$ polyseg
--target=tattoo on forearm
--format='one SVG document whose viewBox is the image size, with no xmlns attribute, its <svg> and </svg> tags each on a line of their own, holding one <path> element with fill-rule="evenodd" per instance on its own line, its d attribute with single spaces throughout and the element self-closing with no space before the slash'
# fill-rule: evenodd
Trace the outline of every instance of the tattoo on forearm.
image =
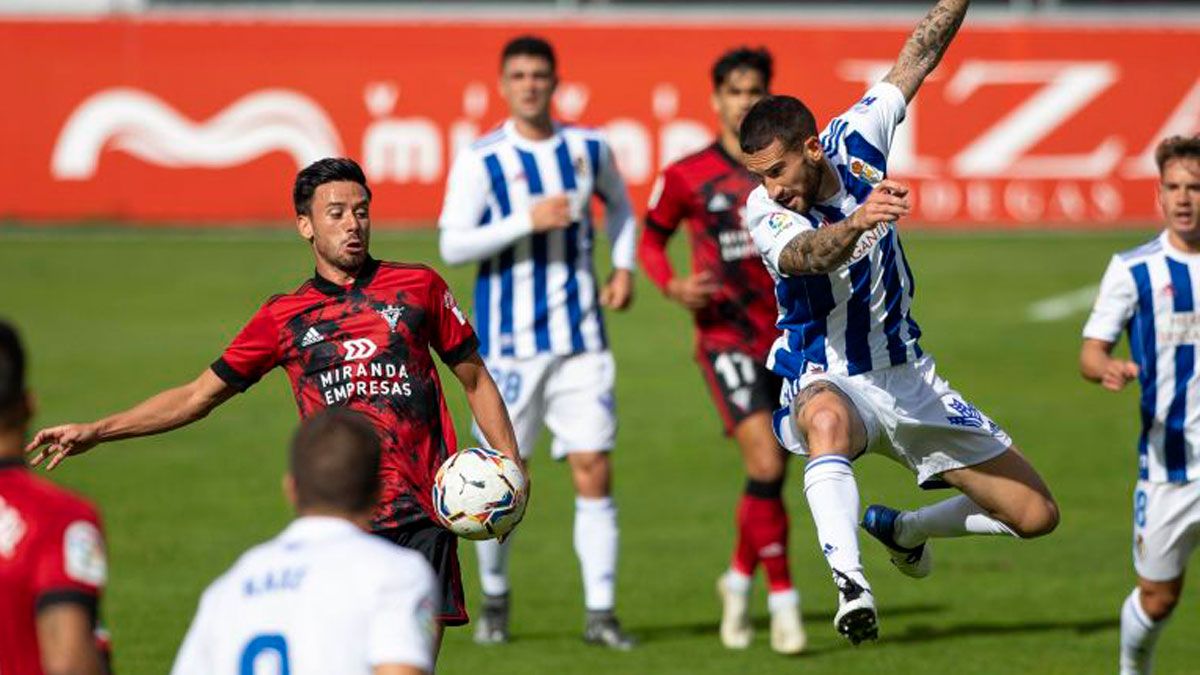
<svg viewBox="0 0 1200 675">
<path fill-rule="evenodd" d="M 905 44 L 895 65 L 884 81 L 894 83 L 910 101 L 925 78 L 940 61 L 961 24 L 966 13 L 969 0 L 940 0 L 912 33 Z"/>
<path fill-rule="evenodd" d="M 834 271 L 850 258 L 861 233 L 844 222 L 800 234 L 790 241 L 781 252 L 778 261 L 779 270 L 788 275 L 823 274 Z"/>
</svg>

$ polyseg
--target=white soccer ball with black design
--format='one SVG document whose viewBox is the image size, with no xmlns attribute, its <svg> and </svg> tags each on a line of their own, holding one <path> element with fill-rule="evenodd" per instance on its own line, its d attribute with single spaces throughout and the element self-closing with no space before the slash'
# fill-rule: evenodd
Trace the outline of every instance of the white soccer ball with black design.
<svg viewBox="0 0 1200 675">
<path fill-rule="evenodd" d="M 432 495 L 434 507 L 438 517 L 445 526 L 459 536 L 467 539 L 480 540 L 501 537 L 510 532 L 523 518 L 528 493 L 523 474 L 516 463 L 499 452 L 478 448 L 466 448 L 450 456 L 440 467 L 435 477 Z"/>
</svg>

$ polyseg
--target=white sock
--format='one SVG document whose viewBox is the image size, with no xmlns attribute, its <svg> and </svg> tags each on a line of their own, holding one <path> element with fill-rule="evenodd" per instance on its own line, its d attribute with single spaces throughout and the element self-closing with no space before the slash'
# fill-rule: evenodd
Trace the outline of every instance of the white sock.
<svg viewBox="0 0 1200 675">
<path fill-rule="evenodd" d="M 744 594 L 748 594 L 752 586 L 752 577 L 731 568 L 725 572 L 724 585 L 729 591 Z"/>
<path fill-rule="evenodd" d="M 479 567 L 480 581 L 481 588 L 484 594 L 492 596 L 505 595 L 509 591 L 508 574 L 508 560 L 512 537 L 510 536 L 503 544 L 494 539 L 475 541 Z"/>
<path fill-rule="evenodd" d="M 617 510 L 611 497 L 595 498 L 577 497 L 574 530 L 574 547 L 580 562 L 584 588 L 586 609 L 590 611 L 612 610 L 615 602 L 615 586 L 618 544 Z"/>
<path fill-rule="evenodd" d="M 903 512 L 897 521 L 894 537 L 899 545 L 907 548 L 917 546 L 930 537 L 944 538 L 957 537 L 975 534 L 982 535 L 1000 535 L 1017 536 L 1011 528 L 988 514 L 977 504 L 965 495 L 959 495 L 921 508 L 912 512 Z"/>
<path fill-rule="evenodd" d="M 828 455 L 808 462 L 805 468 L 804 485 L 805 494 L 817 529 L 818 539 L 830 567 L 846 575 L 866 588 L 871 588 L 864 578 L 857 536 L 857 527 L 859 504 L 859 494 L 850 461 L 842 456 Z"/>
<path fill-rule="evenodd" d="M 1166 621 L 1154 621 L 1147 616 L 1141 604 L 1139 591 L 1136 587 L 1124 601 L 1121 612 L 1120 627 L 1120 652 L 1119 671 L 1121 675 L 1147 675 L 1152 671 L 1153 649 L 1162 628 Z"/>
<path fill-rule="evenodd" d="M 773 591 L 768 594 L 768 610 L 773 613 L 779 610 L 797 606 L 800 604 L 800 595 L 796 589 L 792 588 L 787 590 Z"/>
</svg>

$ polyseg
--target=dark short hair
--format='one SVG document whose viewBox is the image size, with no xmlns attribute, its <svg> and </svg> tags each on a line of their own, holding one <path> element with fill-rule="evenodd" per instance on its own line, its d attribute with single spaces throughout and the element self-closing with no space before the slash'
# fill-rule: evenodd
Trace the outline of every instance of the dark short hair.
<svg viewBox="0 0 1200 675">
<path fill-rule="evenodd" d="M 770 53 L 764 46 L 756 49 L 742 46 L 728 51 L 721 55 L 712 67 L 711 74 L 713 89 L 718 89 L 732 72 L 748 69 L 756 71 L 762 76 L 765 86 L 769 89 L 773 74 L 773 59 Z"/>
<path fill-rule="evenodd" d="M 1187 137 L 1179 135 L 1166 138 L 1156 148 L 1155 157 L 1159 173 L 1162 173 L 1168 161 L 1175 159 L 1188 159 L 1200 161 L 1200 134 Z"/>
<path fill-rule="evenodd" d="M 359 513 L 374 507 L 379 487 L 380 441 L 374 429 L 362 414 L 344 408 L 328 408 L 304 420 L 293 437 L 290 455 L 290 470 L 295 484 L 298 510 L 317 508 L 346 513 Z"/>
<path fill-rule="evenodd" d="M 293 202 L 297 215 L 311 215 L 311 207 L 313 196 L 319 186 L 330 182 L 347 181 L 357 183 L 363 187 L 369 200 L 371 193 L 364 172 L 356 162 L 348 158 L 325 158 L 314 162 L 303 169 L 297 174 L 293 188 Z"/>
<path fill-rule="evenodd" d="M 789 150 L 797 148 L 807 139 L 817 135 L 816 119 L 805 104 L 793 96 L 766 96 L 750 108 L 741 125 L 739 133 L 739 143 L 743 153 L 752 154 L 761 151 L 777 139 Z"/>
<path fill-rule="evenodd" d="M 530 35 L 521 35 L 508 41 L 502 51 L 500 63 L 501 71 L 509 59 L 516 56 L 530 56 L 542 58 L 548 61 L 551 71 L 556 71 L 556 59 L 554 50 L 550 43 L 541 37 Z"/>
<path fill-rule="evenodd" d="M 0 428 L 6 428 L 23 423 L 26 414 L 25 355 L 19 336 L 15 328 L 7 321 L 0 319 Z"/>
</svg>

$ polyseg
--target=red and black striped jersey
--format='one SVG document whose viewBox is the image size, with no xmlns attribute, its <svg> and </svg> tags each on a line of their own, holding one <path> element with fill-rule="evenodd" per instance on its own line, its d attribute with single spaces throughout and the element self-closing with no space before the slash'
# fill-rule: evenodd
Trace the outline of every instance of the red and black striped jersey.
<svg viewBox="0 0 1200 675">
<path fill-rule="evenodd" d="M 777 310 L 773 292 L 774 284 L 744 223 L 744 209 L 747 196 L 758 184 L 757 179 L 726 152 L 719 143 L 715 143 L 666 167 L 654 191 L 639 247 L 639 253 L 646 275 L 664 291 L 674 272 L 666 256 L 666 243 L 682 222 L 687 221 L 693 272 L 707 271 L 720 286 L 708 305 L 694 314 L 700 348 L 718 351 L 729 349 L 749 350 L 758 358 L 764 360 L 777 333 L 775 326 Z"/>
<path fill-rule="evenodd" d="M 302 419 L 330 406 L 342 406 L 366 415 L 380 436 L 383 453 L 380 466 L 382 491 L 373 524 L 381 530 L 432 517 L 431 488 L 438 467 L 456 448 L 456 437 L 431 352 L 436 352 L 445 364 L 454 366 L 478 351 L 478 339 L 443 279 L 428 266 L 368 260 L 353 284 L 343 287 L 317 275 L 291 293 L 274 296 L 264 304 L 214 364 L 211 369 L 228 384 L 243 391 L 277 365 L 287 372 Z"/>
</svg>

